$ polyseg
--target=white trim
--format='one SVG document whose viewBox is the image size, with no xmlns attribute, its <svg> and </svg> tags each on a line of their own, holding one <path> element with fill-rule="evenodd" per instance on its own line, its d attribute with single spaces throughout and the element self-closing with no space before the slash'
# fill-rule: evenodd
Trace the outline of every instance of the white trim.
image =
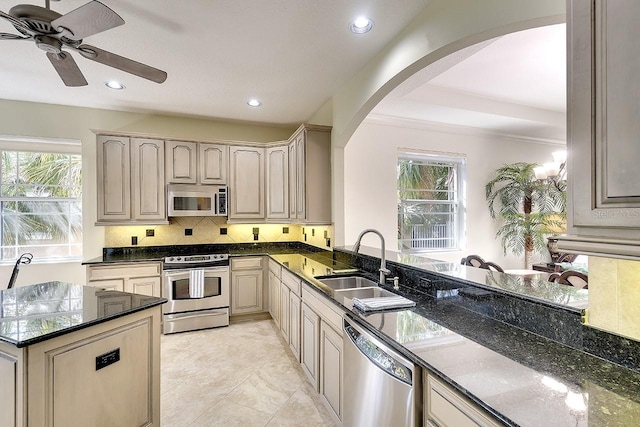
<svg viewBox="0 0 640 427">
<path fill-rule="evenodd" d="M 82 146 L 81 140 L 65 138 L 48 138 L 24 136 L 0 134 L 0 148 L 9 151 L 49 152 L 63 153 L 68 154 L 80 154 Z"/>
<path fill-rule="evenodd" d="M 549 138 L 540 138 L 502 133 L 476 127 L 441 123 L 415 119 L 406 118 L 377 114 L 369 114 L 363 121 L 363 123 L 374 124 L 415 129 L 454 134 L 469 135 L 479 135 L 492 137 L 507 140 L 558 146 L 566 146 L 566 141 L 564 140 Z"/>
</svg>

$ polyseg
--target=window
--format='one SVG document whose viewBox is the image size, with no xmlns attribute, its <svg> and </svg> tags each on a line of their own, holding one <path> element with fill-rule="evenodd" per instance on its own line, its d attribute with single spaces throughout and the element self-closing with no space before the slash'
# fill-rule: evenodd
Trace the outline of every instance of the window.
<svg viewBox="0 0 640 427">
<path fill-rule="evenodd" d="M 65 148 L 64 152 L 49 152 L 54 144 L 43 144 L 40 151 L 20 151 L 6 148 L 6 144 L 0 144 L 0 242 L 1 246 L 0 261 L 13 261 L 19 257 L 21 253 L 30 252 L 36 261 L 81 258 L 82 251 L 81 155 L 70 151 L 79 151 L 79 147 Z M 32 149 L 35 144 L 24 144 Z"/>
<path fill-rule="evenodd" d="M 398 239 L 399 249 L 403 252 L 438 251 L 459 249 L 463 246 L 464 226 L 463 192 L 464 174 L 464 158 L 431 154 L 404 153 L 399 153 L 397 173 L 398 183 Z"/>
</svg>

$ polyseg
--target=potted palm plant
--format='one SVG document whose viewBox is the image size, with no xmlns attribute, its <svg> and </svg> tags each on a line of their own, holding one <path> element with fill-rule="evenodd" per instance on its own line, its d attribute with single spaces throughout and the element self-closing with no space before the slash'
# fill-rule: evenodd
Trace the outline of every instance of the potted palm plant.
<svg viewBox="0 0 640 427">
<path fill-rule="evenodd" d="M 496 234 L 500 239 L 505 256 L 508 251 L 518 256 L 524 254 L 524 266 L 527 270 L 532 268 L 532 256 L 534 252 L 545 254 L 547 250 L 547 243 L 546 238 L 564 228 L 566 223 L 566 185 L 563 181 L 537 180 L 533 169 L 539 165 L 533 163 L 518 162 L 513 164 L 504 165 L 496 170 L 494 178 L 485 185 L 486 197 L 491 217 L 502 223 Z"/>
</svg>

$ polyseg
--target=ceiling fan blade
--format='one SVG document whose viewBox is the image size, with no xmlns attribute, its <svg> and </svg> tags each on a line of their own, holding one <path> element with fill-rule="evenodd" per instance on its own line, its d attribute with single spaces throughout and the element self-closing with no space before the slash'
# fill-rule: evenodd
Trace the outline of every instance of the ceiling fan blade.
<svg viewBox="0 0 640 427">
<path fill-rule="evenodd" d="M 163 83 L 167 77 L 167 73 L 163 71 L 118 55 L 89 45 L 83 44 L 77 48 L 80 54 L 86 58 L 103 64 L 126 72 L 158 83 Z"/>
<path fill-rule="evenodd" d="M 30 39 L 30 37 L 26 37 L 14 34 L 6 33 L 0 33 L 0 40 L 25 40 Z"/>
<path fill-rule="evenodd" d="M 31 31 L 31 30 L 28 25 L 19 19 L 15 18 L 15 17 L 4 12 L 0 11 L 0 17 L 5 19 L 11 23 L 14 27 L 20 27 L 26 31 Z"/>
<path fill-rule="evenodd" d="M 49 52 L 48 51 L 47 56 L 66 86 L 72 87 L 85 86 L 88 84 L 81 71 L 77 65 L 71 54 L 64 52 L 57 54 Z"/>
<path fill-rule="evenodd" d="M 92 1 L 56 19 L 51 22 L 52 27 L 59 31 L 66 30 L 72 34 L 68 35 L 64 35 L 72 40 L 80 40 L 84 38 L 124 24 L 124 20 L 116 13 L 108 7 L 97 1 Z"/>
</svg>

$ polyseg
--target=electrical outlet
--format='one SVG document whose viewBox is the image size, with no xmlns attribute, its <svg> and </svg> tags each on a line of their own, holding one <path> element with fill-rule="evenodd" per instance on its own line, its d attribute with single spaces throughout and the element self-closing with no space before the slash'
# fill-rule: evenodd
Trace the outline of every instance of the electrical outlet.
<svg viewBox="0 0 640 427">
<path fill-rule="evenodd" d="M 331 247 L 331 241 L 328 237 L 326 240 L 326 245 L 327 247 Z"/>
<path fill-rule="evenodd" d="M 225 228 L 220 228 L 220 235 L 227 235 L 227 230 L 229 229 Z"/>
<path fill-rule="evenodd" d="M 326 239 L 330 238 L 328 236 L 328 230 L 324 230 L 324 238 Z"/>
<path fill-rule="evenodd" d="M 185 228 L 184 232 L 185 234 L 185 236 L 192 236 L 193 232 L 193 229 L 189 228 Z"/>
<path fill-rule="evenodd" d="M 315 230 L 313 227 L 311 230 L 312 233 L 311 234 L 313 238 L 315 235 Z"/>
<path fill-rule="evenodd" d="M 253 240 L 256 241 L 258 240 L 258 234 L 254 234 L 253 236 Z"/>
<path fill-rule="evenodd" d="M 131 239 L 131 245 L 136 245 L 138 244 L 138 240 L 137 236 L 132 236 Z"/>
<path fill-rule="evenodd" d="M 253 229 L 253 233 L 254 235 L 259 234 L 259 227 L 254 227 Z"/>
<path fill-rule="evenodd" d="M 283 227 L 283 229 L 282 233 L 284 234 L 288 234 L 289 232 L 289 227 Z"/>
<path fill-rule="evenodd" d="M 152 229 L 146 229 L 146 236 L 149 237 L 154 237 L 154 230 Z"/>
</svg>

